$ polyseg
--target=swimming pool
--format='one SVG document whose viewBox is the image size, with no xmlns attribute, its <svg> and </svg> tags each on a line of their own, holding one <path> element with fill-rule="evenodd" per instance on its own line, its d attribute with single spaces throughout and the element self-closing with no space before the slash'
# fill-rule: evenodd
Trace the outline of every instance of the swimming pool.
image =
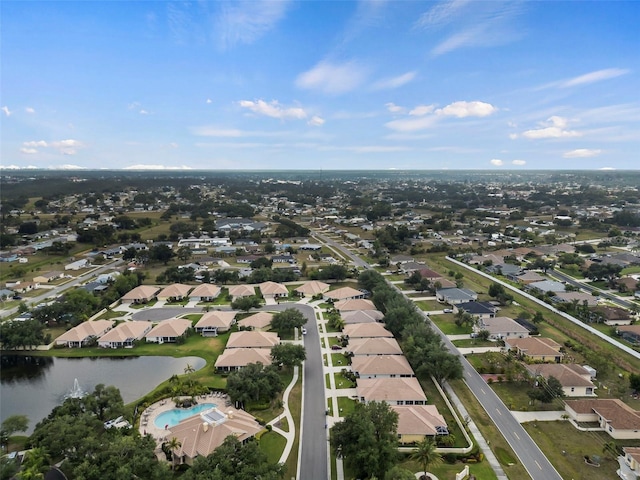
<svg viewBox="0 0 640 480">
<path fill-rule="evenodd" d="M 187 409 L 172 409 L 158 415 L 154 421 L 155 427 L 162 429 L 166 427 L 171 427 L 176 425 L 180 422 L 185 419 L 212 408 L 216 407 L 216 404 L 212 403 L 203 403 Z"/>
</svg>

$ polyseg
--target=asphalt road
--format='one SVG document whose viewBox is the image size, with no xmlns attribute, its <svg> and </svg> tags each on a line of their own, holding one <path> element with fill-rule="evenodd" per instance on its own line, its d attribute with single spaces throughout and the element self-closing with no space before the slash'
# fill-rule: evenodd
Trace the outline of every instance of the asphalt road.
<svg viewBox="0 0 640 480">
<path fill-rule="evenodd" d="M 325 381 L 323 371 L 323 363 L 320 345 L 320 339 L 314 309 L 310 306 L 299 304 L 280 304 L 282 305 L 263 307 L 263 309 L 274 310 L 284 310 L 288 308 L 295 308 L 303 313 L 307 319 L 305 326 L 307 333 L 303 338 L 306 355 L 306 359 L 304 363 L 303 382 L 302 421 L 300 436 L 300 447 L 297 478 L 307 480 L 326 480 L 330 478 L 328 468 L 328 449 L 326 419 Z"/>
<path fill-rule="evenodd" d="M 537 445 L 511 413 L 501 400 L 476 371 L 445 335 L 435 325 L 431 324 L 435 331 L 439 333 L 450 352 L 458 355 L 461 359 L 464 371 L 464 379 L 470 389 L 514 451 L 525 468 L 534 480 L 562 480 L 562 478 Z M 346 254 L 345 249 L 333 241 L 332 246 Z M 371 268 L 366 262 L 359 260 L 365 268 Z M 322 239 L 327 237 L 318 236 Z"/>
<path fill-rule="evenodd" d="M 633 303 L 622 299 L 619 297 L 603 291 L 597 288 L 593 287 L 587 283 L 577 281 L 572 277 L 556 270 L 550 270 L 546 273 L 559 280 L 567 283 L 577 288 L 585 290 L 590 293 L 595 291 L 600 296 L 606 298 L 617 305 L 628 309 L 632 309 Z"/>
</svg>

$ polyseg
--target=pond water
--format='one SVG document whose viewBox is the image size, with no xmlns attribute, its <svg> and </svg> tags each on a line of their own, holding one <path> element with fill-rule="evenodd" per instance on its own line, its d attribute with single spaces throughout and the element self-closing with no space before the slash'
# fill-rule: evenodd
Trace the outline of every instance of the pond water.
<svg viewBox="0 0 640 480">
<path fill-rule="evenodd" d="M 113 385 L 119 389 L 125 404 L 142 397 L 174 374 L 183 374 L 187 364 L 197 370 L 205 366 L 205 360 L 197 357 L 185 357 L 179 358 L 155 356 L 134 357 L 62 358 L 4 355 L 0 357 L 0 422 L 9 416 L 17 414 L 27 415 L 29 419 L 29 429 L 25 434 L 30 434 L 37 423 L 49 414 L 52 409 L 61 404 L 73 388 L 76 378 L 80 388 L 87 392 L 92 392 L 97 384 Z"/>
</svg>

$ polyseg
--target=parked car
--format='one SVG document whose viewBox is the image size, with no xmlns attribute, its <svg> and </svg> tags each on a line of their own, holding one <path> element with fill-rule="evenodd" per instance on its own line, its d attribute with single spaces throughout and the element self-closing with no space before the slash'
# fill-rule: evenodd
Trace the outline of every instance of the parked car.
<svg viewBox="0 0 640 480">
<path fill-rule="evenodd" d="M 302 327 L 301 330 L 302 335 L 306 335 L 307 333 L 307 331 L 305 327 Z"/>
<path fill-rule="evenodd" d="M 338 350 L 342 349 L 342 346 L 338 344 L 335 344 L 331 346 L 331 349 L 334 350 Z"/>
<path fill-rule="evenodd" d="M 444 308 L 446 309 L 443 309 L 443 313 L 453 313 L 453 309 L 448 308 Z"/>
</svg>

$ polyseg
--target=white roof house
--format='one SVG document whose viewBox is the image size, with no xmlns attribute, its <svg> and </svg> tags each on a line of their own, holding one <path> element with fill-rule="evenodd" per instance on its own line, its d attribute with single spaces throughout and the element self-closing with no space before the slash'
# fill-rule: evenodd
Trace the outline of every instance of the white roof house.
<svg viewBox="0 0 640 480">
<path fill-rule="evenodd" d="M 173 318 L 161 322 L 153 328 L 145 337 L 148 342 L 159 343 L 175 343 L 179 337 L 183 336 L 192 325 L 191 321 L 187 319 Z"/>
<path fill-rule="evenodd" d="M 98 346 L 105 348 L 113 348 L 132 347 L 135 341 L 143 338 L 152 328 L 152 323 L 141 321 L 130 321 L 121 323 L 103 335 L 98 340 Z"/>
<path fill-rule="evenodd" d="M 483 330 L 489 331 L 489 338 L 493 339 L 516 338 L 525 338 L 529 336 L 529 330 L 521 325 L 513 319 L 506 317 L 495 317 L 491 318 L 480 318 L 478 324 L 473 327 L 476 332 Z"/>
<path fill-rule="evenodd" d="M 204 314 L 196 324 L 195 327 L 195 331 L 202 334 L 204 336 L 217 336 L 217 334 L 228 331 L 235 322 L 236 311 L 211 311 Z"/>
<path fill-rule="evenodd" d="M 58 337 L 56 340 L 56 345 L 65 345 L 71 348 L 84 346 L 92 340 L 92 339 L 100 337 L 113 327 L 113 321 L 109 320 L 95 320 L 93 321 L 86 321 L 72 328 Z"/>
</svg>

